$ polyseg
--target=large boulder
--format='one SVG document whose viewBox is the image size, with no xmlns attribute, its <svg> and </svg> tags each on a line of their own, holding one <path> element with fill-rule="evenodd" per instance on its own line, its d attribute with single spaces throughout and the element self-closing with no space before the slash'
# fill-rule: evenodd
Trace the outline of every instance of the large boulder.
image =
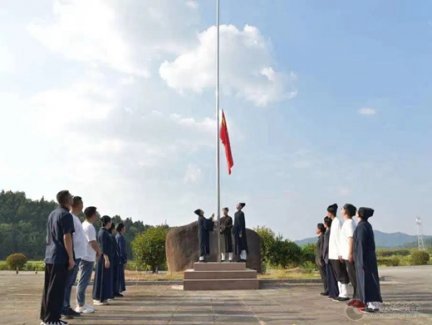
<svg viewBox="0 0 432 325">
<path fill-rule="evenodd" d="M 173 228 L 169 230 L 166 239 L 166 254 L 168 269 L 172 272 L 179 272 L 193 268 L 193 263 L 198 261 L 199 255 L 198 228 L 198 222 L 194 222 L 187 225 Z M 257 272 L 261 272 L 261 238 L 255 231 L 248 229 L 246 231 L 249 251 L 247 261 L 247 267 L 256 270 Z M 210 255 L 208 261 L 217 261 L 217 231 L 210 232 Z M 221 234 L 221 252 L 223 248 L 223 237 Z M 238 256 L 234 256 L 234 260 L 237 260 Z"/>
</svg>

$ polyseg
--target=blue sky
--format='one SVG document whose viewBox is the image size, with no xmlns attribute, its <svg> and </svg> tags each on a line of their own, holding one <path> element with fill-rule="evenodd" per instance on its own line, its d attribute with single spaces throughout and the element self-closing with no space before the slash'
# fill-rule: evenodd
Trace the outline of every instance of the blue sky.
<svg viewBox="0 0 432 325">
<path fill-rule="evenodd" d="M 233 208 L 239 199 L 247 202 L 246 214 L 248 226 L 265 225 L 293 240 L 311 236 L 330 203 L 375 207 L 374 226 L 382 231 L 415 233 L 415 217 L 423 217 L 424 233 L 432 233 L 427 203 L 432 193 L 431 107 L 432 5 L 427 1 L 364 1 L 357 3 L 342 1 L 222 1 L 221 14 L 221 70 L 222 92 L 221 105 L 227 116 L 235 163 L 232 176 L 226 175 L 223 159 L 222 204 Z M 53 198 L 59 189 L 68 188 L 105 213 L 132 217 L 153 224 L 181 225 L 194 219 L 192 211 L 199 206 L 210 213 L 215 210 L 214 133 L 214 1 L 151 0 L 147 1 L 46 0 L 35 3 L 6 0 L 0 8 L 0 125 L 0 188 L 26 191 L 32 198 Z"/>
</svg>

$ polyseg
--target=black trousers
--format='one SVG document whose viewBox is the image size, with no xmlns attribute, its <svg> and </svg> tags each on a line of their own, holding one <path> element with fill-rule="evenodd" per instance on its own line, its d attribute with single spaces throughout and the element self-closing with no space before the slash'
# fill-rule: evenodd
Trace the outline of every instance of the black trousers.
<svg viewBox="0 0 432 325">
<path fill-rule="evenodd" d="M 41 306 L 40 319 L 44 322 L 58 322 L 60 319 L 63 306 L 66 282 L 68 273 L 67 264 L 45 264 L 45 279 L 43 292 Z"/>
<path fill-rule="evenodd" d="M 324 291 L 326 293 L 328 293 L 328 289 L 327 276 L 326 264 L 323 262 L 321 266 L 319 265 L 317 265 L 318 269 L 319 270 L 321 279 L 323 283 Z"/>
<path fill-rule="evenodd" d="M 348 274 L 349 280 L 353 288 L 353 299 L 357 299 L 357 287 L 356 274 L 354 262 L 349 262 L 348 260 L 344 260 L 344 261 L 346 268 Z"/>
<path fill-rule="evenodd" d="M 349 282 L 349 278 L 347 272 L 346 267 L 344 262 L 339 260 L 329 260 L 334 271 L 336 276 L 336 280 L 342 283 L 343 284 L 348 284 Z"/>
<path fill-rule="evenodd" d="M 223 233 L 224 239 L 225 253 L 231 253 L 233 252 L 233 248 L 232 237 L 231 231 L 228 231 Z"/>
</svg>

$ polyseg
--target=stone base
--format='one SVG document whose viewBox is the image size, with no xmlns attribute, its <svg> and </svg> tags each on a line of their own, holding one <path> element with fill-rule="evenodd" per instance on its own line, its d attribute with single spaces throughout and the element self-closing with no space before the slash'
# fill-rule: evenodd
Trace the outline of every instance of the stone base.
<svg viewBox="0 0 432 325">
<path fill-rule="evenodd" d="M 184 272 L 184 290 L 254 290 L 259 289 L 259 281 L 257 278 L 257 273 L 255 270 L 247 269 L 245 263 L 224 263 L 210 262 L 208 263 L 194 263 L 194 269 L 189 269 Z"/>
</svg>

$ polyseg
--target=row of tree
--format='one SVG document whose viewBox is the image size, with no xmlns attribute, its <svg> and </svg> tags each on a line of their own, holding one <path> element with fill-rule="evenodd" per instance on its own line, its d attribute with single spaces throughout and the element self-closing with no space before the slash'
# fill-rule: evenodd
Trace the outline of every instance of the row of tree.
<svg viewBox="0 0 432 325">
<path fill-rule="evenodd" d="M 48 214 L 58 205 L 53 201 L 47 201 L 43 197 L 39 200 L 32 200 L 26 197 L 25 192 L 0 191 L 0 259 L 3 260 L 12 253 L 23 253 L 28 258 L 32 260 L 39 260 L 44 258 L 45 250 L 46 228 Z M 127 230 L 126 235 L 127 249 L 128 253 L 132 258 L 132 252 L 131 243 L 137 234 L 144 232 L 153 226 L 144 224 L 142 221 L 134 221 L 129 218 L 123 219 L 117 215 L 113 217 L 113 222 L 117 224 L 122 221 L 125 225 Z M 97 229 L 100 226 L 96 225 Z"/>
</svg>

